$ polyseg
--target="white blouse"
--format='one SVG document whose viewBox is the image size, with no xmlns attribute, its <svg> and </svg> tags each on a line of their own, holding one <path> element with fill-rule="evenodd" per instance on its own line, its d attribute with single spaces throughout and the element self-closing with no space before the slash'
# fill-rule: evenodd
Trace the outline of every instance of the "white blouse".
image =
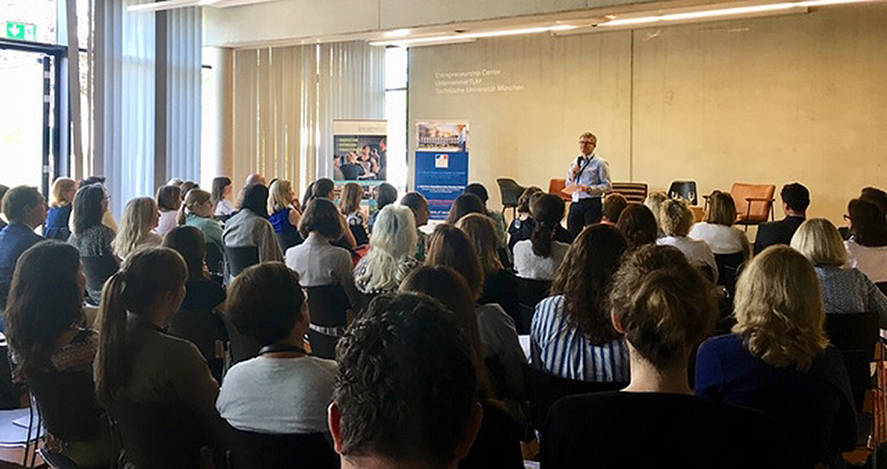
<svg viewBox="0 0 887 469">
<path fill-rule="evenodd" d="M 718 267 L 711 249 L 706 241 L 693 239 L 686 236 L 677 237 L 673 236 L 665 236 L 657 240 L 657 245 L 670 245 L 682 251 L 691 265 L 698 266 L 708 266 L 712 271 L 714 277 L 713 281 L 717 283 L 718 275 Z"/>
<path fill-rule="evenodd" d="M 864 273 L 872 282 L 876 283 L 887 282 L 887 246 L 871 247 L 863 246 L 852 240 L 849 240 L 844 243 L 848 254 L 847 267 L 856 268 Z"/>
<path fill-rule="evenodd" d="M 532 242 L 529 240 L 523 240 L 516 243 L 513 248 L 514 260 L 514 268 L 517 276 L 522 278 L 540 280 L 553 280 L 556 275 L 557 271 L 569 248 L 569 244 L 553 241 L 552 248 L 550 256 L 546 257 L 539 256 L 534 253 L 532 249 Z"/>
<path fill-rule="evenodd" d="M 749 242 L 746 235 L 743 231 L 732 226 L 728 226 L 704 222 L 700 222 L 693 225 L 689 233 L 689 237 L 694 239 L 706 241 L 714 254 L 733 254 L 741 252 L 747 255 L 749 251 Z"/>
</svg>

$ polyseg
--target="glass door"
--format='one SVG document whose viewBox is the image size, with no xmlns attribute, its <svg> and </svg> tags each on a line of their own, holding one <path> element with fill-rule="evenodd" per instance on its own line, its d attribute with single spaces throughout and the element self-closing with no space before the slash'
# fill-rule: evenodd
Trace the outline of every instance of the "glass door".
<svg viewBox="0 0 887 469">
<path fill-rule="evenodd" d="M 51 97 L 52 56 L 37 52 L 7 49 L 0 49 L 0 115 L 0 183 L 9 187 L 27 185 L 36 187 L 45 193 L 48 183 L 51 107 L 54 101 Z"/>
</svg>

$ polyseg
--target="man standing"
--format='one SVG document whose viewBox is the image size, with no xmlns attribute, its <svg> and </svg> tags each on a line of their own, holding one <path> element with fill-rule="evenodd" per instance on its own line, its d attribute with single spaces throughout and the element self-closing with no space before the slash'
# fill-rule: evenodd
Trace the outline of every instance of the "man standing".
<svg viewBox="0 0 887 469">
<path fill-rule="evenodd" d="M 782 220 L 773 222 L 763 223 L 758 226 L 754 249 L 756 255 L 769 246 L 776 244 L 790 244 L 792 236 L 801 224 L 805 221 L 807 209 L 810 203 L 810 197 L 808 189 L 799 183 L 792 183 L 783 186 L 780 194 L 783 202 L 783 207 L 786 217 Z"/>
<path fill-rule="evenodd" d="M 379 144 L 379 171 L 377 179 L 380 180 L 386 180 L 387 174 L 387 139 L 383 138 Z"/>
<path fill-rule="evenodd" d="M 567 176 L 567 187 L 574 189 L 568 217 L 568 230 L 575 239 L 586 225 L 599 222 L 602 215 L 602 196 L 612 188 L 608 162 L 594 154 L 597 140 L 596 136 L 588 131 L 579 136 L 580 155 L 571 164 Z"/>
</svg>

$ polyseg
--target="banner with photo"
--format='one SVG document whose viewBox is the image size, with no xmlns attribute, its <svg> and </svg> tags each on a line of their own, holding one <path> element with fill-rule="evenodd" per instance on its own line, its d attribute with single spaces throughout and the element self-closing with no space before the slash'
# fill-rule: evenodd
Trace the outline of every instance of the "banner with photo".
<svg viewBox="0 0 887 469">
<path fill-rule="evenodd" d="M 415 164 L 415 183 L 416 191 L 422 194 L 428 201 L 432 220 L 445 220 L 454 200 L 461 194 L 468 182 L 469 126 L 468 121 L 425 121 L 417 123 L 417 144 Z"/>
<path fill-rule="evenodd" d="M 386 180 L 387 166 L 387 131 L 388 125 L 386 120 L 333 120 L 333 155 L 334 181 L 341 184 L 348 182 L 358 182 L 364 185 L 375 185 Z"/>
</svg>

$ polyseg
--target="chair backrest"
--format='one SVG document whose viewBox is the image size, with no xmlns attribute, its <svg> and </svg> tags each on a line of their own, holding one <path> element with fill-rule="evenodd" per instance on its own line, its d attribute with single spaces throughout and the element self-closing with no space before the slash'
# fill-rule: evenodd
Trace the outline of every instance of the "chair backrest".
<svg viewBox="0 0 887 469">
<path fill-rule="evenodd" d="M 731 190 L 731 194 L 734 200 L 739 217 L 739 221 L 756 222 L 766 222 L 772 209 L 772 203 L 776 185 L 740 183 L 734 183 Z M 748 201 L 748 198 L 755 199 L 765 199 Z"/>
<path fill-rule="evenodd" d="M 258 352 L 262 346 L 255 338 L 243 334 L 234 324 L 230 322 L 226 316 L 221 315 L 228 335 L 229 341 L 230 365 L 258 356 Z"/>
<path fill-rule="evenodd" d="M 285 253 L 287 249 L 302 243 L 303 239 L 300 234 L 296 231 L 289 231 L 285 232 L 276 232 L 276 237 L 282 253 Z"/>
<path fill-rule="evenodd" d="M 170 321 L 168 330 L 169 334 L 192 342 L 198 348 L 205 359 L 213 375 L 217 381 L 222 382 L 225 358 L 224 351 L 229 341 L 229 335 L 224 321 L 215 311 L 207 309 L 181 310 Z"/>
<path fill-rule="evenodd" d="M 515 277 L 519 312 L 519 321 L 516 325 L 519 334 L 528 334 L 536 305 L 543 299 L 549 296 L 549 292 L 552 282 L 548 280 L 538 280 Z"/>
<path fill-rule="evenodd" d="M 188 409 L 181 406 L 137 403 L 122 399 L 118 399 L 109 410 L 115 429 L 118 433 L 126 456 L 126 461 L 138 469 L 161 468 L 191 468 L 200 467 L 200 449 L 205 443 L 205 436 L 200 430 L 195 419 Z"/>
<path fill-rule="evenodd" d="M 265 434 L 235 430 L 231 452 L 231 469 L 239 469 L 282 468 L 286 467 L 320 469 L 338 469 L 340 464 L 339 458 L 332 446 L 329 436 L 322 433 L 300 434 Z"/>
<path fill-rule="evenodd" d="M 842 314 L 826 314 L 825 328 L 830 341 L 841 353 L 848 372 L 857 411 L 861 411 L 866 390 L 872 387 L 870 363 L 874 358 L 874 351 L 878 336 L 879 326 L 879 319 L 877 313 L 868 313 Z"/>
<path fill-rule="evenodd" d="M 47 463 L 50 468 L 57 469 L 83 469 L 79 466 L 66 456 L 60 453 L 51 452 L 46 447 L 36 450 L 42 459 Z"/>
<path fill-rule="evenodd" d="M 626 201 L 632 203 L 643 203 L 647 196 L 648 186 L 646 183 L 623 182 L 612 182 L 612 192 L 617 193 L 625 197 Z"/>
<path fill-rule="evenodd" d="M 101 291 L 106 281 L 119 270 L 119 264 L 116 258 L 112 255 L 104 255 L 102 256 L 82 256 L 81 261 L 84 267 L 85 276 L 88 290 L 94 290 Z"/>
<path fill-rule="evenodd" d="M 215 243 L 206 243 L 206 249 L 205 261 L 208 269 L 211 274 L 220 275 L 224 274 L 224 254 L 220 248 Z"/>
<path fill-rule="evenodd" d="M 887 295 L 887 282 L 878 282 L 880 283 L 876 283 L 876 285 L 880 290 L 880 291 L 886 295 Z"/>
<path fill-rule="evenodd" d="M 344 328 L 347 324 L 347 312 L 351 307 L 349 299 L 340 285 L 306 287 L 311 324 L 320 328 Z M 312 328 L 309 332 L 312 353 L 318 357 L 331 359 L 335 357 L 335 347 L 339 339 L 338 335 L 322 333 Z"/>
<path fill-rule="evenodd" d="M 624 388 L 629 383 L 615 382 L 589 382 L 562 378 L 532 367 L 527 364 L 521 364 L 524 378 L 526 396 L 530 404 L 530 424 L 537 430 L 541 429 L 550 408 L 558 400 L 569 395 L 618 390 Z"/>
<path fill-rule="evenodd" d="M 100 417 L 103 412 L 96 401 L 92 371 L 68 372 L 61 372 L 53 370 L 30 371 L 27 376 L 27 384 L 35 400 L 45 428 L 56 437 L 69 441 L 88 441 L 97 439 L 99 435 Z"/>
<path fill-rule="evenodd" d="M 548 193 L 554 195 L 558 196 L 567 201 L 572 200 L 570 195 L 565 194 L 563 190 L 566 186 L 566 178 L 552 178 L 549 183 Z"/>
<path fill-rule="evenodd" d="M 258 247 L 254 246 L 233 247 L 225 246 L 225 254 L 227 259 L 229 275 L 233 276 L 237 276 L 240 272 L 248 267 L 259 263 L 259 256 Z"/>
<path fill-rule="evenodd" d="M 732 296 L 735 291 L 735 285 L 742 267 L 745 261 L 744 254 L 740 252 L 731 254 L 716 254 L 714 255 L 718 270 L 718 284 L 723 285 Z"/>
<path fill-rule="evenodd" d="M 673 181 L 670 185 L 667 194 L 670 198 L 675 199 L 680 198 L 686 200 L 692 205 L 698 205 L 698 198 L 697 185 L 695 181 L 689 180 L 691 181 Z"/>
<path fill-rule="evenodd" d="M 518 206 L 518 199 L 525 189 L 525 188 L 519 185 L 515 180 L 508 178 L 499 178 L 496 180 L 500 190 L 500 194 L 503 206 L 507 208 Z"/>
</svg>

